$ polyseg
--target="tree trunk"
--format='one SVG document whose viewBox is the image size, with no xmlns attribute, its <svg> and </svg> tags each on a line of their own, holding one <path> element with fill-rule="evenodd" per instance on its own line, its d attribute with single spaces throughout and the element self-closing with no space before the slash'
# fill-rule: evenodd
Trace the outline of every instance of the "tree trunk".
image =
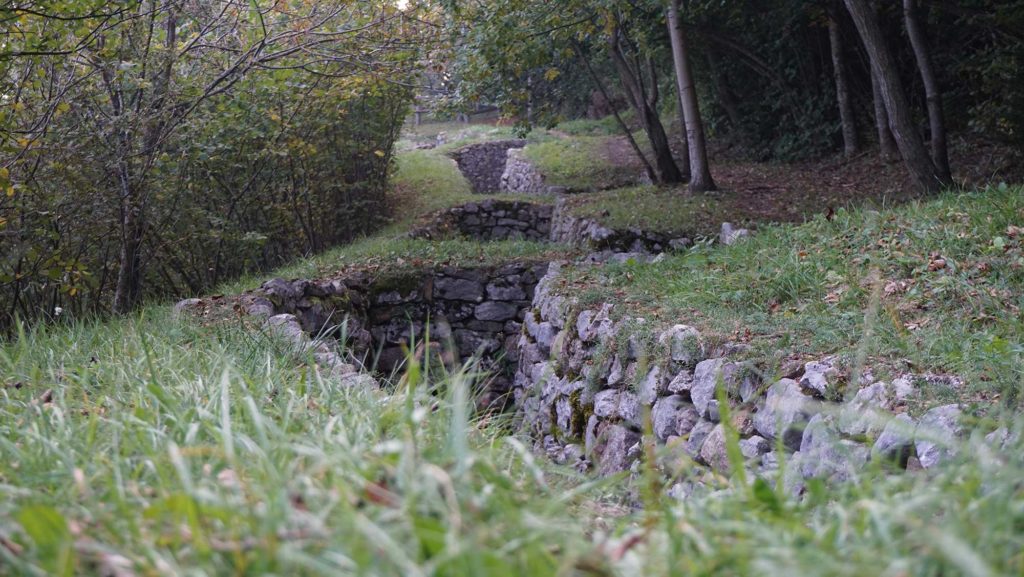
<svg viewBox="0 0 1024 577">
<path fill-rule="evenodd" d="M 121 233 L 118 266 L 112 309 L 115 314 L 125 314 L 131 312 L 137 303 L 141 288 L 141 278 L 140 261 L 144 219 L 134 197 L 128 177 L 127 168 L 123 167 L 120 171 L 121 187 Z"/>
<path fill-rule="evenodd" d="M 889 120 L 889 125 L 897 146 L 916 185 L 924 191 L 934 192 L 953 183 L 936 168 L 917 130 L 913 125 L 908 101 L 898 74 L 896 62 L 885 43 L 876 13 L 866 0 L 844 0 L 861 36 L 869 56 L 873 75 L 877 78 L 878 86 Z"/>
<path fill-rule="evenodd" d="M 680 0 L 669 0 L 667 8 L 667 22 L 671 42 L 677 85 L 686 127 L 691 172 L 690 189 L 693 193 L 715 190 L 716 186 L 710 172 L 706 149 L 705 137 L 688 57 L 685 33 L 679 23 L 679 10 Z"/>
<path fill-rule="evenodd" d="M 891 131 L 889 127 L 888 115 L 886 111 L 879 84 L 873 72 L 871 72 L 871 79 L 876 128 L 879 146 L 880 157 L 886 162 L 891 162 L 895 160 L 897 155 L 896 145 Z"/>
<path fill-rule="evenodd" d="M 919 13 L 916 0 L 904 0 L 903 4 L 905 20 L 908 35 L 922 79 L 925 90 L 931 137 L 931 150 L 933 162 L 945 179 L 951 179 L 951 172 L 949 162 L 941 94 L 935 75 L 924 27 L 919 18 Z"/>
<path fill-rule="evenodd" d="M 834 16 L 829 18 L 829 34 L 836 90 L 837 102 L 839 109 L 844 146 L 844 154 L 849 157 L 857 153 L 859 148 L 855 119 L 850 97 L 843 54 L 843 49 L 838 20 Z"/>
<path fill-rule="evenodd" d="M 647 99 L 640 71 L 632 68 L 626 60 L 616 31 L 608 41 L 609 55 L 614 64 L 626 91 L 628 99 L 638 115 L 652 148 L 657 176 L 657 182 L 661 184 L 674 184 L 683 182 L 683 176 L 674 160 L 665 131 L 657 111 Z"/>
<path fill-rule="evenodd" d="M 647 177 L 653 182 L 657 180 L 657 173 L 635 140 L 628 126 L 622 118 L 618 111 L 617 107 L 613 104 L 609 94 L 604 84 L 601 79 L 596 73 L 577 42 L 573 42 L 573 46 L 578 57 L 583 63 L 593 83 L 607 103 L 609 103 L 612 113 L 625 137 L 630 144 L 645 170 Z"/>
</svg>

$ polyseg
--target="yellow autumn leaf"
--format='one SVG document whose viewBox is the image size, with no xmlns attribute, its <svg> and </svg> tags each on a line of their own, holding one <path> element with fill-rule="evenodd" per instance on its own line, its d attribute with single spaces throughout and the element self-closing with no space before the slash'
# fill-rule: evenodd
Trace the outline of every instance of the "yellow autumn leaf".
<svg viewBox="0 0 1024 577">
<path fill-rule="evenodd" d="M 380 150 L 376 150 L 375 149 L 374 154 L 379 157 L 384 157 L 385 155 L 386 154 L 382 151 Z"/>
<path fill-rule="evenodd" d="M 8 197 L 13 197 L 15 193 L 15 186 L 11 185 L 7 188 L 6 193 Z"/>
<path fill-rule="evenodd" d="M 9 177 L 9 171 L 10 170 L 5 167 L 0 167 L 0 180 L 7 180 Z"/>
<path fill-rule="evenodd" d="M 557 79 L 560 75 L 560 71 L 555 68 L 550 68 L 545 72 L 544 77 L 549 82 Z"/>
<path fill-rule="evenodd" d="M 71 107 L 69 103 L 65 102 L 61 102 L 56 106 L 57 111 L 61 113 L 65 113 L 69 111 Z"/>
</svg>

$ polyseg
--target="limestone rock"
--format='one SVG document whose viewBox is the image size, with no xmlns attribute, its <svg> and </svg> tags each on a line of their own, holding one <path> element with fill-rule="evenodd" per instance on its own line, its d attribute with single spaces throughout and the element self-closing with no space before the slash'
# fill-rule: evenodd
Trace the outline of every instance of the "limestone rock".
<svg viewBox="0 0 1024 577">
<path fill-rule="evenodd" d="M 755 459 L 770 452 L 772 448 L 771 442 L 761 436 L 755 435 L 754 436 L 739 440 L 739 446 L 740 450 L 745 459 L 750 460 Z"/>
<path fill-rule="evenodd" d="M 836 360 L 833 356 L 820 360 L 806 363 L 804 367 L 804 373 L 799 382 L 800 386 L 807 390 L 811 391 L 820 398 L 827 398 L 834 390 L 839 372 L 836 366 Z"/>
<path fill-rule="evenodd" d="M 704 347 L 700 333 L 694 328 L 687 325 L 678 324 L 660 334 L 658 340 L 660 344 L 668 347 L 671 360 L 687 367 L 693 367 L 703 359 Z"/>
<path fill-rule="evenodd" d="M 956 440 L 962 431 L 959 421 L 961 413 L 960 407 L 956 403 L 933 408 L 925 413 L 921 418 L 915 436 L 915 445 L 917 456 L 922 467 L 926 469 L 936 466 L 942 461 L 957 453 Z"/>
<path fill-rule="evenodd" d="M 462 279 L 446 277 L 442 277 L 434 281 L 434 289 L 437 296 L 443 299 L 474 302 L 479 302 L 483 300 L 484 292 L 484 286 L 479 282 L 467 279 Z"/>
<path fill-rule="evenodd" d="M 806 427 L 800 447 L 801 460 L 800 470 L 804 478 L 820 478 L 837 482 L 843 482 L 852 479 L 867 462 L 870 454 L 868 448 L 862 444 L 840 438 L 838 429 L 831 418 L 818 414 L 813 417 Z"/>
<path fill-rule="evenodd" d="M 794 450 L 800 448 L 804 427 L 819 409 L 818 402 L 803 393 L 798 383 L 791 379 L 781 379 L 769 388 L 765 403 L 754 416 L 754 427 L 759 434 L 770 440 L 782 437 L 784 445 Z"/>
<path fill-rule="evenodd" d="M 701 460 L 709 466 L 718 471 L 727 473 L 730 469 L 729 461 L 727 453 L 725 431 L 723 425 L 717 424 L 710 432 L 702 445 L 700 452 Z"/>
<path fill-rule="evenodd" d="M 698 363 L 694 371 L 694 381 L 690 391 L 692 401 L 702 416 L 707 415 L 711 401 L 715 400 L 717 387 L 721 385 L 729 397 L 736 397 L 739 393 L 742 376 L 745 371 L 741 364 L 729 362 L 725 357 L 706 360 Z"/>
<path fill-rule="evenodd" d="M 744 239 L 750 236 L 750 230 L 742 228 L 735 228 L 730 222 L 723 222 L 721 226 L 721 231 L 719 237 L 720 243 L 727 246 L 734 244 L 740 240 Z"/>
<path fill-rule="evenodd" d="M 202 304 L 202 300 L 197 298 L 191 298 L 178 301 L 173 308 L 173 316 L 177 317 L 187 312 L 192 312 L 199 309 Z"/>
<path fill-rule="evenodd" d="M 505 302 L 491 301 L 487 301 L 477 306 L 474 311 L 475 318 L 485 321 L 504 321 L 514 319 L 518 313 L 518 308 L 513 304 Z"/>
<path fill-rule="evenodd" d="M 693 458 L 697 459 L 700 455 L 702 446 L 709 435 L 716 425 L 708 420 L 700 419 L 694 426 L 688 436 L 684 447 L 684 451 Z"/>
<path fill-rule="evenodd" d="M 655 365 L 648 373 L 640 385 L 639 397 L 642 403 L 649 406 L 654 404 L 658 397 L 667 392 L 667 381 L 661 368 Z"/>
<path fill-rule="evenodd" d="M 699 420 L 699 416 L 695 407 L 680 395 L 673 395 L 659 399 L 652 409 L 652 421 L 653 431 L 659 440 L 664 441 L 671 436 L 683 436 L 691 432 Z"/>
<path fill-rule="evenodd" d="M 899 414 L 890 420 L 885 426 L 872 448 L 872 457 L 896 463 L 900 467 L 905 468 L 909 459 L 912 455 L 914 450 L 914 435 L 915 423 L 909 415 Z"/>
<path fill-rule="evenodd" d="M 635 426 L 639 426 L 641 413 L 640 404 L 636 395 L 630 392 L 610 389 L 597 392 L 594 397 L 594 415 L 606 419 L 620 419 Z"/>
<path fill-rule="evenodd" d="M 598 474 L 605 476 L 629 470 L 630 466 L 639 456 L 639 451 L 635 448 L 641 440 L 640 434 L 622 425 L 614 424 L 605 427 L 598 434 L 595 442 L 594 453 L 596 458 Z"/>
</svg>

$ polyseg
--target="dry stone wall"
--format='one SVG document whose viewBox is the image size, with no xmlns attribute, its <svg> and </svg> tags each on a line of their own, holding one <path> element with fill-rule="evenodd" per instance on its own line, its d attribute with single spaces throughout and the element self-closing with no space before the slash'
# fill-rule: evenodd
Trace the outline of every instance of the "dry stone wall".
<svg viewBox="0 0 1024 577">
<path fill-rule="evenodd" d="M 526 144 L 526 140 L 504 140 L 480 143 L 465 146 L 453 152 L 452 156 L 456 162 L 459 169 L 469 182 L 474 192 L 481 194 L 493 193 L 501 191 L 501 180 L 505 170 L 509 149 L 523 148 Z"/>
<path fill-rule="evenodd" d="M 559 194 L 567 192 L 566 186 L 552 185 L 547 184 L 544 176 L 527 158 L 523 149 L 509 149 L 507 153 L 507 159 L 504 171 L 501 176 L 500 185 L 501 192 L 517 194 Z"/>
<path fill-rule="evenodd" d="M 364 274 L 353 274 L 341 279 L 318 281 L 273 279 L 243 299 L 248 312 L 273 319 L 288 316 L 287 324 L 294 331 L 296 326 L 306 334 L 339 337 L 351 355 L 368 365 L 375 364 L 378 372 L 385 374 L 400 368 L 406 357 L 406 351 L 420 345 L 419 354 L 427 346 L 447 364 L 454 366 L 473 358 L 480 359 L 481 368 L 491 373 L 481 402 L 489 406 L 504 402 L 508 395 L 517 357 L 516 349 L 526 311 L 530 308 L 536 285 L 547 264 L 511 263 L 498 266 L 471 268 L 444 267 L 437 270 L 402 273 L 380 278 Z"/>
<path fill-rule="evenodd" d="M 565 199 L 561 199 L 556 203 L 553 215 L 551 237 L 553 241 L 594 251 L 608 251 L 628 253 L 648 253 L 653 254 L 682 249 L 691 245 L 693 241 L 686 237 L 674 237 L 637 228 L 617 229 L 610 228 L 593 219 L 575 216 L 569 211 Z"/>
<path fill-rule="evenodd" d="M 838 482 L 852 478 L 870 460 L 883 460 L 897 468 L 931 468 L 952 454 L 962 430 L 959 423 L 960 406 L 948 405 L 932 409 L 916 420 L 904 412 L 922 376 L 906 375 L 888 381 L 874 380 L 866 370 L 848 402 L 835 402 L 839 391 L 850 388 L 848 373 L 839 358 L 829 357 L 792 367 L 784 378 L 766 382 L 759 366 L 735 359 L 746 348 L 741 344 L 726 344 L 711 348 L 697 329 L 681 323 L 655 333 L 642 329 L 649 324 L 640 318 L 615 319 L 613 303 L 580 310 L 574 301 L 556 292 L 561 264 L 553 263 L 538 285 L 532 308 L 525 316 L 523 333 L 518 342 L 519 360 L 513 388 L 521 428 L 535 440 L 537 447 L 555 460 L 604 475 L 630 470 L 642 455 L 643 413 L 649 409 L 655 443 L 668 445 L 713 470 L 730 472 L 725 414 L 738 435 L 740 450 L 750 474 L 770 477 L 784 458 L 787 463 L 786 487 L 798 495 L 809 478 Z M 692 486 L 683 481 L 670 489 L 674 495 L 685 496 Z M 730 406 L 719 406 L 721 390 Z"/>
<path fill-rule="evenodd" d="M 444 238 L 456 234 L 465 238 L 479 241 L 518 240 L 545 241 L 550 238 L 552 218 L 554 207 L 550 205 L 518 201 L 508 201 L 489 199 L 451 208 L 440 213 L 432 224 L 412 232 L 410 236 L 417 238 Z"/>
</svg>

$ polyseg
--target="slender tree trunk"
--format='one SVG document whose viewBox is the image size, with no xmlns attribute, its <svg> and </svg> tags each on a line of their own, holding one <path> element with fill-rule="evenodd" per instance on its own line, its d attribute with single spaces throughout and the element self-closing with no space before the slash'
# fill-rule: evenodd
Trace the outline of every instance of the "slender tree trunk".
<svg viewBox="0 0 1024 577">
<path fill-rule="evenodd" d="M 896 145 L 891 131 L 889 127 L 889 121 L 879 84 L 873 72 L 871 72 L 871 78 L 874 110 L 875 114 L 875 120 L 880 156 L 884 162 L 892 162 L 896 159 L 897 153 Z"/>
<path fill-rule="evenodd" d="M 677 87 L 685 120 L 691 170 L 690 191 L 697 192 L 715 190 L 716 186 L 711 175 L 707 155 L 705 137 L 688 57 L 685 33 L 679 23 L 679 12 L 680 0 L 669 0 L 667 8 L 667 22 L 671 42 Z"/>
<path fill-rule="evenodd" d="M 879 89 L 889 120 L 889 126 L 901 154 L 915 184 L 924 191 L 933 192 L 953 183 L 937 169 L 912 121 L 909 104 L 898 74 L 896 62 L 886 45 L 875 11 L 866 0 L 844 0 L 861 36 L 870 59 L 872 71 L 877 80 Z"/>
<path fill-rule="evenodd" d="M 832 16 L 829 20 L 829 34 L 838 108 L 840 114 L 845 156 L 851 156 L 857 153 L 859 148 L 855 119 L 850 97 L 843 54 L 843 48 L 839 26 L 836 17 Z"/>
<path fill-rule="evenodd" d="M 945 179 L 952 179 L 949 161 L 941 93 L 935 75 L 924 26 L 920 20 L 918 7 L 916 0 L 904 0 L 903 4 L 905 20 L 908 35 L 922 79 L 925 90 L 931 137 L 931 150 L 933 162 Z"/>
<path fill-rule="evenodd" d="M 679 167 L 684 179 L 688 181 L 692 177 L 692 172 L 690 162 L 690 157 L 689 146 L 686 128 L 685 115 L 683 111 L 681 99 L 678 104 L 679 108 L 678 113 L 678 117 L 680 141 L 680 146 L 677 156 L 679 160 Z"/>
<path fill-rule="evenodd" d="M 114 314 L 125 314 L 131 311 L 137 303 L 141 285 L 140 255 L 143 230 L 142 225 L 144 219 L 140 213 L 131 184 L 127 166 L 123 166 L 118 170 L 121 189 L 121 233 L 117 275 L 112 306 Z"/>
<path fill-rule="evenodd" d="M 683 177 L 672 155 L 667 136 L 656 109 L 648 101 L 644 87 L 641 72 L 632 68 L 626 60 L 616 32 L 608 41 L 609 54 L 624 86 L 629 101 L 636 111 L 651 145 L 657 177 L 657 182 L 661 184 L 673 184 L 683 182 Z"/>
<path fill-rule="evenodd" d="M 573 45 L 578 58 L 582 61 L 594 85 L 601 94 L 605 101 L 609 103 L 614 117 L 627 140 L 630 144 L 638 158 L 641 162 L 649 179 L 654 183 L 657 179 L 657 173 L 636 141 L 626 123 L 622 118 L 612 101 L 608 92 L 603 82 L 593 69 L 578 43 L 574 42 Z"/>
</svg>

